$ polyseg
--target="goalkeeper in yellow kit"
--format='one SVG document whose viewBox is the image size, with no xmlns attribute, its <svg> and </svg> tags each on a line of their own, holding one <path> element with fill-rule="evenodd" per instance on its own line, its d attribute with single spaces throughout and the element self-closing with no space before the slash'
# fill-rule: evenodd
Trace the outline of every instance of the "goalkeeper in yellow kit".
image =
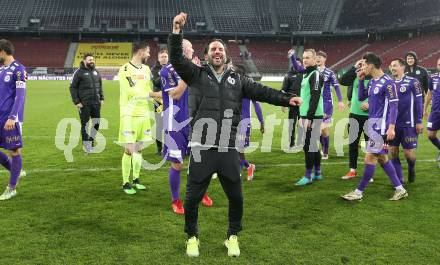
<svg viewBox="0 0 440 265">
<path fill-rule="evenodd" d="M 142 191 L 147 188 L 140 183 L 139 176 L 142 163 L 142 150 L 144 142 L 152 141 L 151 132 L 149 105 L 148 100 L 152 97 L 161 97 L 160 92 L 152 92 L 151 72 L 149 67 L 143 64 L 150 56 L 150 49 L 147 43 L 137 43 L 133 45 L 133 55 L 131 61 L 123 65 L 120 69 L 118 75 L 120 86 L 120 116 L 119 143 L 124 146 L 124 153 L 122 159 L 122 166 L 123 188 L 124 192 L 128 194 L 135 194 L 137 189 Z M 133 180 L 131 185 L 129 179 L 131 170 L 132 172 Z"/>
</svg>

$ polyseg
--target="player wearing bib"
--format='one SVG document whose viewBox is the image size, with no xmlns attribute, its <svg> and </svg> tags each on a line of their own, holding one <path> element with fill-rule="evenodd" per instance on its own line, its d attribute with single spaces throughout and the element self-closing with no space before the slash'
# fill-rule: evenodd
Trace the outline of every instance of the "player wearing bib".
<svg viewBox="0 0 440 265">
<path fill-rule="evenodd" d="M 314 181 L 322 180 L 321 167 L 321 155 L 318 144 L 321 128 L 322 119 L 324 114 L 322 93 L 323 83 L 323 77 L 317 69 L 316 62 L 316 52 L 312 49 L 306 49 L 303 54 L 303 65 L 306 67 L 301 84 L 301 90 L 300 95 L 303 103 L 300 107 L 300 128 L 299 133 L 304 141 L 303 149 L 305 157 L 305 166 L 306 170 L 304 176 L 294 185 L 299 186 L 310 184 Z M 314 168 L 314 174 L 312 177 L 312 171 Z"/>
<path fill-rule="evenodd" d="M 348 130 L 349 138 L 349 167 L 350 169 L 341 179 L 350 179 L 357 176 L 357 162 L 359 154 L 359 142 L 360 142 L 362 133 L 363 133 L 365 142 L 368 142 L 368 136 L 364 126 L 368 119 L 368 110 L 369 106 L 368 102 L 368 98 L 362 101 L 359 100 L 358 93 L 359 81 L 364 83 L 364 87 L 367 87 L 371 77 L 366 78 L 362 81 L 357 77 L 357 72 L 361 71 L 362 64 L 362 60 L 359 60 L 353 67 L 341 76 L 340 81 L 341 85 L 347 86 L 347 97 L 350 103 L 349 104 L 350 109 Z"/>
<path fill-rule="evenodd" d="M 330 142 L 329 131 L 330 124 L 332 123 L 333 105 L 333 98 L 331 90 L 331 87 L 334 87 L 338 100 L 338 107 L 339 111 L 343 111 L 344 107 L 344 104 L 342 100 L 342 96 L 337 78 L 333 71 L 326 67 L 325 64 L 327 58 L 327 54 L 321 50 L 316 53 L 316 63 L 319 71 L 323 77 L 324 83 L 322 92 L 323 102 L 323 120 L 320 141 L 322 145 L 322 159 L 328 159 L 329 143 Z M 294 52 L 290 56 L 292 67 L 297 71 L 301 73 L 305 73 L 305 68 L 300 65 L 297 61 Z"/>
</svg>

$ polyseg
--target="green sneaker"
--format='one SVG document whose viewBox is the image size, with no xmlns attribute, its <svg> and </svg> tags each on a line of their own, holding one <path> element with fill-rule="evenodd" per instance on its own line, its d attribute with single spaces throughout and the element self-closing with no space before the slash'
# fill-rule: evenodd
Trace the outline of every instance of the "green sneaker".
<svg viewBox="0 0 440 265">
<path fill-rule="evenodd" d="M 312 180 L 315 181 L 319 181 L 323 179 L 322 175 L 313 175 L 313 176 Z"/>
<path fill-rule="evenodd" d="M 196 236 L 192 236 L 194 237 L 189 238 L 187 242 L 186 241 L 187 247 L 187 248 L 186 252 L 189 258 L 190 257 L 198 257 L 199 255 L 199 245 L 200 243 Z"/>
<path fill-rule="evenodd" d="M 231 235 L 224 243 L 224 244 L 228 250 L 228 256 L 233 257 L 237 257 L 240 255 L 240 251 L 239 246 L 238 239 L 236 235 Z"/>
<path fill-rule="evenodd" d="M 312 183 L 312 179 L 310 179 L 305 176 L 304 176 L 294 185 L 299 186 L 304 186 Z"/>
<path fill-rule="evenodd" d="M 123 190 L 126 194 L 131 195 L 132 195 L 136 194 L 136 190 L 133 188 L 131 184 L 127 182 L 127 184 L 126 182 L 123 186 Z"/>
<path fill-rule="evenodd" d="M 135 188 L 139 190 L 146 190 L 146 186 L 142 185 L 140 182 L 139 178 L 137 178 L 133 180 L 133 184 L 134 188 Z"/>
</svg>

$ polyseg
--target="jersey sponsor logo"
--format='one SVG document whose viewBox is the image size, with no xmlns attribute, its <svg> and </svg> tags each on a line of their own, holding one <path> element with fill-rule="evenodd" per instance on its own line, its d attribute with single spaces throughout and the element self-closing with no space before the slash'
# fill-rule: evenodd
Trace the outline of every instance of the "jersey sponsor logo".
<svg viewBox="0 0 440 265">
<path fill-rule="evenodd" d="M 170 87 L 175 87 L 176 85 L 176 83 L 173 78 L 171 74 L 172 73 L 169 73 L 168 78 L 168 82 Z M 165 83 L 164 85 L 166 85 L 166 80 Z"/>
<path fill-rule="evenodd" d="M 406 143 L 417 142 L 417 137 L 405 137 L 404 140 Z"/>
<path fill-rule="evenodd" d="M 390 95 L 392 95 L 394 98 L 393 87 L 392 85 L 389 85 L 388 84 L 387 89 Z"/>
<path fill-rule="evenodd" d="M 231 85 L 234 85 L 236 82 L 236 80 L 230 76 L 229 76 L 227 80 Z"/>
<path fill-rule="evenodd" d="M 133 131 L 124 131 L 121 133 L 125 136 L 128 136 L 133 135 L 136 133 Z"/>
<path fill-rule="evenodd" d="M 139 80 L 146 80 L 146 75 L 138 74 L 140 75 L 136 75 L 136 79 Z"/>
<path fill-rule="evenodd" d="M 422 90 L 421 87 L 420 82 L 416 82 L 418 81 L 414 82 L 414 86 L 417 94 L 422 94 Z"/>
<path fill-rule="evenodd" d="M 22 89 L 26 88 L 26 83 L 23 81 L 16 81 L 16 88 L 24 88 Z"/>
<path fill-rule="evenodd" d="M 21 137 L 19 136 L 9 136 L 5 137 L 6 144 L 7 142 L 8 144 L 16 142 L 21 141 Z"/>
<path fill-rule="evenodd" d="M 4 78 L 4 82 L 9 82 L 11 78 L 11 76 L 10 75 L 6 75 Z"/>
</svg>

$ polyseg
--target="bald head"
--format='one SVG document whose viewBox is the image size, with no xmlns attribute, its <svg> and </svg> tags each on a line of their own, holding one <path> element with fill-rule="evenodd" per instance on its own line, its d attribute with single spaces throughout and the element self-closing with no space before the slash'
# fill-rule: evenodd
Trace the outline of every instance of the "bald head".
<svg viewBox="0 0 440 265">
<path fill-rule="evenodd" d="M 191 60 L 193 57 L 194 50 L 193 50 L 191 42 L 186 39 L 183 39 L 182 44 L 182 48 L 184 56 L 188 59 Z"/>
</svg>

